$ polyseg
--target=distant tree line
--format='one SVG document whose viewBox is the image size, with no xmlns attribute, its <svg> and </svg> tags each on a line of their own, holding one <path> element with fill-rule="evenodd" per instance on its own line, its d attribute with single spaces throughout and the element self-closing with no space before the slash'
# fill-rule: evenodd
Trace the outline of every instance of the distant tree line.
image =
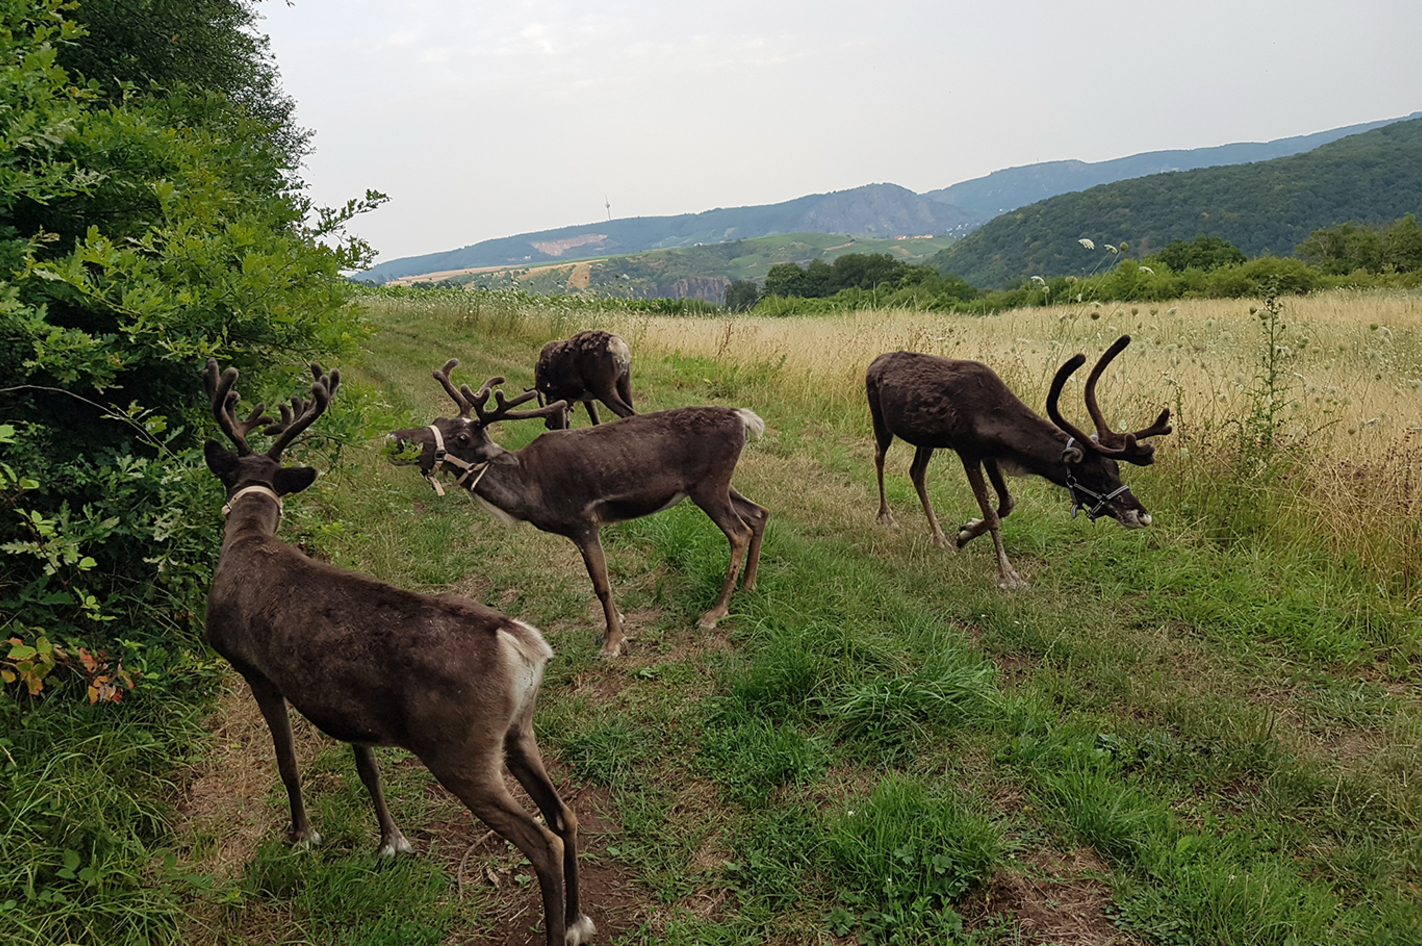
<svg viewBox="0 0 1422 946">
<path fill-rule="evenodd" d="M 1297 254 L 1329 275 L 1342 275 L 1360 271 L 1370 273 L 1409 273 L 1422 271 L 1422 230 L 1413 214 L 1409 214 L 1386 228 L 1360 226 L 1350 222 L 1337 227 L 1317 230 L 1297 248 Z"/>
<path fill-rule="evenodd" d="M 1087 237 L 1073 240 L 1073 248 L 1096 259 L 1096 269 L 1086 276 L 1031 277 L 1008 289 L 981 290 L 955 274 L 939 272 L 932 264 L 907 264 L 880 253 L 877 257 L 846 255 L 829 264 L 817 259 L 803 267 L 792 263 L 773 266 L 755 310 L 766 315 L 903 307 L 942 311 L 987 312 L 1020 306 L 1099 302 L 1164 301 L 1186 298 L 1240 298 L 1278 292 L 1298 294 L 1324 288 L 1422 285 L 1422 228 L 1411 213 L 1389 226 L 1371 227 L 1352 222 L 1316 230 L 1296 248 L 1300 258 L 1264 254 L 1253 259 L 1219 235 L 1200 234 L 1192 241 L 1174 240 L 1155 253 L 1136 259 L 1126 257 L 1127 244 L 1099 246 Z"/>
</svg>

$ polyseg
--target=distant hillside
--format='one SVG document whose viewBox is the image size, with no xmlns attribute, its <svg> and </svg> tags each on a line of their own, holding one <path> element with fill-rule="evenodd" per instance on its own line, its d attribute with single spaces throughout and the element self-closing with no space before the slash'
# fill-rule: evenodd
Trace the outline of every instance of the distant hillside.
<svg viewBox="0 0 1422 946">
<path fill-rule="evenodd" d="M 356 278 L 382 283 L 403 277 L 487 267 L 558 262 L 780 234 L 811 232 L 886 237 L 949 233 L 979 223 L 984 218 L 967 214 L 894 184 L 873 184 L 848 190 L 807 196 L 776 204 L 712 210 L 696 214 L 618 219 L 485 241 L 456 250 L 399 259 L 379 264 Z"/>
<path fill-rule="evenodd" d="M 1161 173 L 1263 161 L 1303 153 L 1338 139 L 1382 127 L 1404 119 L 1387 119 L 1305 135 L 1277 139 L 1267 142 L 1236 143 L 1206 148 L 1149 152 L 1100 162 L 1070 160 L 1052 161 L 994 171 L 989 175 L 927 192 L 923 196 L 949 204 L 965 212 L 993 216 L 1058 195 L 1118 181 Z M 1409 115 L 1408 119 L 1422 117 L 1422 111 Z"/>
<path fill-rule="evenodd" d="M 1314 230 L 1348 221 L 1389 222 L 1409 213 L 1422 213 L 1422 119 L 1412 119 L 1334 141 L 1307 153 L 1257 163 L 1161 174 L 1099 186 L 1035 203 L 996 218 L 935 257 L 932 263 L 979 286 L 1005 286 L 1031 275 L 1049 276 L 1084 273 L 1099 263 L 1099 256 L 1084 249 L 1077 240 L 1088 237 L 1098 245 L 1128 243 L 1132 256 L 1146 255 L 1175 239 L 1190 240 L 1201 233 L 1225 238 L 1253 257 L 1267 251 L 1286 256 Z"/>
<path fill-rule="evenodd" d="M 921 263 L 952 242 L 950 238 L 914 238 L 899 240 L 858 239 L 824 233 L 797 233 L 565 263 L 549 263 L 461 273 L 444 277 L 449 283 L 494 288 L 514 287 L 542 294 L 589 293 L 607 296 L 642 298 L 697 298 L 720 304 L 728 284 L 734 280 L 762 281 L 773 264 L 791 262 L 803 265 L 815 259 L 830 261 L 848 253 L 885 254 L 909 263 Z M 395 281 L 405 283 L 424 281 L 412 276 Z"/>
</svg>

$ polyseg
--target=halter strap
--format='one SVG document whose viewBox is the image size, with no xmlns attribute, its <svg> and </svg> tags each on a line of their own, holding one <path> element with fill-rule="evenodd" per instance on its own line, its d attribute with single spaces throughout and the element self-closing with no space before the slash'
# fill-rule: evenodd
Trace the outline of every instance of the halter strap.
<svg viewBox="0 0 1422 946">
<path fill-rule="evenodd" d="M 450 455 L 445 447 L 441 432 L 436 425 L 432 424 L 427 427 L 433 435 L 435 447 L 434 461 L 430 470 L 425 477 L 438 496 L 444 496 L 444 489 L 436 478 L 445 464 L 459 468 L 463 471 L 454 481 L 455 486 L 465 486 L 465 480 L 472 474 L 478 474 L 472 483 L 465 487 L 472 493 L 489 466 L 489 461 L 473 465 L 459 457 Z"/>
<path fill-rule="evenodd" d="M 223 515 L 228 516 L 236 502 L 245 495 L 253 493 L 261 493 L 273 500 L 276 504 L 279 516 L 282 512 L 282 500 L 274 490 L 264 485 L 252 485 L 240 489 L 229 498 L 222 508 Z"/>
<path fill-rule="evenodd" d="M 1105 508 L 1111 500 L 1129 491 L 1129 487 L 1124 484 L 1111 492 L 1103 495 L 1083 486 L 1073 475 L 1069 462 L 1066 469 L 1066 483 L 1072 503 L 1071 510 L 1072 519 L 1076 518 L 1078 512 L 1085 511 L 1089 520 L 1093 522 L 1102 515 Z M 1075 438 L 1070 436 L 1063 450 L 1069 450 L 1075 442 Z M 1088 508 L 1088 499 L 1095 504 Z"/>
</svg>

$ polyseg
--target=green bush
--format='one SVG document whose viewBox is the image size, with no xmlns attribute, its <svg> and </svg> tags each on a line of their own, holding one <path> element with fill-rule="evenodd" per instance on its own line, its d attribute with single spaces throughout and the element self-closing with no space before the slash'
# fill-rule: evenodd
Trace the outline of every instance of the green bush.
<svg viewBox="0 0 1422 946">
<path fill-rule="evenodd" d="M 225 90 L 182 85 L 134 90 L 117 102 L 56 63 L 61 47 L 79 61 L 103 60 L 112 50 L 79 55 L 89 41 L 82 27 L 62 19 L 59 0 L 37 4 L 8 0 L 2 5 L 0 125 L 8 156 L 0 177 L 0 374 L 10 382 L 0 393 L 0 411 L 12 434 L 0 443 L 0 460 L 15 474 L 0 482 L 0 627 L 29 644 L 42 637 L 61 646 L 75 670 L 81 647 L 155 678 L 198 636 L 201 602 L 217 552 L 219 497 L 198 450 L 207 421 L 199 370 L 209 356 L 243 370 L 245 392 L 283 394 L 306 361 L 352 354 L 364 332 L 339 272 L 364 262 L 369 249 L 339 235 L 351 216 L 380 202 L 374 193 L 337 210 L 316 210 L 296 189 L 278 128 L 229 99 Z M 220 21 L 209 26 L 216 35 L 237 27 Z"/>
</svg>

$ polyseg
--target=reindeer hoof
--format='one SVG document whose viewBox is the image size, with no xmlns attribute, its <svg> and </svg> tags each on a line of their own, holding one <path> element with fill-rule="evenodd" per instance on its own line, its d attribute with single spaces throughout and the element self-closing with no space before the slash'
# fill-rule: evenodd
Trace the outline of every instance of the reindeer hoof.
<svg viewBox="0 0 1422 946">
<path fill-rule="evenodd" d="M 878 513 L 876 520 L 880 525 L 891 526 L 895 524 L 895 520 L 890 512 L 886 510 L 883 510 Z"/>
<path fill-rule="evenodd" d="M 725 615 L 713 612 L 708 612 L 700 618 L 697 625 L 698 629 L 707 631 L 716 629 L 719 619 Z"/>
<path fill-rule="evenodd" d="M 414 854 L 414 848 L 403 835 L 397 832 L 393 838 L 381 844 L 377 852 L 378 858 L 387 860 L 395 858 L 399 854 Z"/>
<path fill-rule="evenodd" d="M 1006 590 L 1017 590 L 1029 587 L 1028 582 L 1022 578 L 1014 571 L 1010 571 L 999 575 L 996 583 L 999 588 Z"/>
<path fill-rule="evenodd" d="M 627 642 L 624 638 L 623 640 L 610 644 L 604 640 L 602 646 L 597 655 L 598 659 L 614 659 L 621 656 L 627 652 Z"/>
<path fill-rule="evenodd" d="M 293 842 L 293 849 L 298 850 L 309 850 L 321 844 L 322 838 L 316 831 L 312 830 L 305 834 L 296 836 Z"/>
<path fill-rule="evenodd" d="M 565 933 L 565 946 L 579 946 L 591 942 L 596 930 L 592 920 L 587 915 L 581 915 L 577 921 L 569 925 Z"/>
</svg>

